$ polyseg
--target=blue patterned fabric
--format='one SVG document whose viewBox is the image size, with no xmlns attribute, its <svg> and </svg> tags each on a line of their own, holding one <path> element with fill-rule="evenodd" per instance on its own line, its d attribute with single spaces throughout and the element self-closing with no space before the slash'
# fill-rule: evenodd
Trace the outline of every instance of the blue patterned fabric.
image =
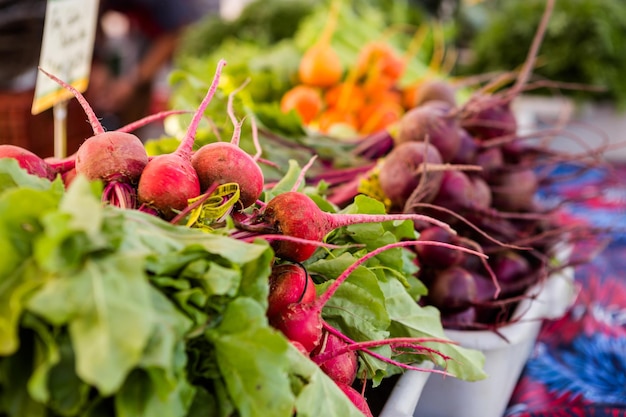
<svg viewBox="0 0 626 417">
<path fill-rule="evenodd" d="M 602 229 L 608 229 L 608 241 L 598 242 L 596 249 L 582 243 L 575 248 L 574 254 L 581 256 L 595 250 L 589 262 L 576 268 L 575 278 L 579 291 L 575 304 L 564 318 L 544 323 L 533 352 L 514 391 L 506 413 L 506 417 L 559 417 L 571 416 L 626 417 L 626 165 L 611 168 L 593 170 L 580 175 L 574 175 L 572 179 L 545 190 L 541 197 L 550 200 L 571 201 L 564 206 L 564 219 L 569 222 L 583 222 Z M 565 166 L 555 171 L 555 175 L 575 173 L 574 168 Z"/>
</svg>

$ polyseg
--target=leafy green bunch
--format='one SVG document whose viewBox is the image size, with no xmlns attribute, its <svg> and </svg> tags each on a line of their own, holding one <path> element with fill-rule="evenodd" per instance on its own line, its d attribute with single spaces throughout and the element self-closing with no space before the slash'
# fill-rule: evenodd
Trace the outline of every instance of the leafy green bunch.
<svg viewBox="0 0 626 417">
<path fill-rule="evenodd" d="M 626 48 L 626 9 L 622 0 L 558 0 L 555 5 L 539 54 L 537 67 L 534 72 L 537 76 L 559 82 L 586 84 L 604 90 L 599 92 L 580 89 L 564 90 L 560 92 L 578 99 L 611 101 L 621 108 L 626 108 L 626 56 L 623 52 Z M 545 7 L 545 0 L 529 0 L 525 1 L 490 1 L 482 5 L 469 7 L 462 13 L 466 16 L 480 16 L 476 9 L 482 9 L 483 17 L 474 19 L 472 40 L 468 46 L 474 56 L 469 65 L 459 67 L 459 71 L 470 74 L 495 70 L 509 71 L 520 66 L 524 61 Z"/>
<path fill-rule="evenodd" d="M 266 417 L 316 416 L 325 415 L 357 416 L 361 414 L 317 364 L 299 352 L 282 334 L 270 326 L 267 319 L 268 277 L 276 260 L 269 244 L 262 238 L 250 243 L 230 237 L 223 231 L 210 232 L 174 225 L 141 211 L 116 208 L 101 203 L 102 184 L 78 176 L 66 190 L 60 178 L 52 182 L 27 174 L 13 159 L 0 159 L 0 312 L 0 416 L 15 417 L 79 416 Z M 437 310 L 416 303 L 425 288 L 414 276 L 416 268 L 409 252 L 395 249 L 383 252 L 357 268 L 324 309 L 324 318 L 354 340 L 378 340 L 393 337 L 424 337 L 445 339 Z M 335 248 L 321 250 L 307 263 L 319 292 L 357 260 L 373 248 L 415 236 L 410 222 L 356 225 L 333 232 L 329 239 Z M 474 380 L 484 378 L 482 354 L 445 342 L 428 345 L 444 354 L 393 358 L 409 363 L 432 359 L 459 378 Z M 361 355 L 361 376 L 377 382 L 398 371 L 384 361 Z M 367 213 L 384 213 L 381 203 L 363 196 L 345 210 Z M 301 172 L 294 162 L 291 170 L 272 192 L 292 187 Z M 315 190 L 309 190 L 323 209 L 334 210 Z M 383 346 L 377 352 L 390 358 L 395 352 Z"/>
</svg>

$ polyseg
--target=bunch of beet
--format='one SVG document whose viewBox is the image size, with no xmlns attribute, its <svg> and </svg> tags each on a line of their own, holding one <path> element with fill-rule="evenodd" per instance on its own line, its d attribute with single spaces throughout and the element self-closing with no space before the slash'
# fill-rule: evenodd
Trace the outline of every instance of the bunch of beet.
<svg viewBox="0 0 626 417">
<path fill-rule="evenodd" d="M 362 192 L 383 200 L 390 214 L 419 214 L 436 219 L 454 229 L 455 234 L 432 223 L 414 222 L 422 241 L 445 243 L 454 246 L 420 245 L 415 249 L 420 270 L 417 277 L 428 286 L 429 294 L 422 300 L 439 308 L 444 322 L 451 328 L 493 328 L 507 323 L 516 304 L 531 286 L 539 283 L 553 272 L 553 261 L 560 245 L 593 232 L 586 227 L 562 225 L 558 218 L 558 207 L 548 207 L 538 201 L 539 190 L 556 180 L 547 173 L 560 162 L 576 162 L 582 169 L 593 168 L 598 161 L 585 162 L 581 155 L 560 154 L 536 139 L 555 136 L 555 128 L 523 136 L 518 133 L 518 122 L 512 107 L 513 100 L 526 88 L 554 1 L 546 2 L 546 9 L 526 61 L 516 78 L 511 78 L 508 88 L 496 89 L 506 77 L 497 79 L 475 91 L 465 103 L 457 104 L 455 86 L 443 80 L 424 82 L 420 102 L 400 119 L 394 129 L 367 138 L 355 148 L 356 152 L 373 160 L 373 168 L 330 190 L 328 200 L 340 206 L 351 202 L 350 198 Z M 470 248 L 489 256 L 487 261 L 457 248 Z"/>
</svg>

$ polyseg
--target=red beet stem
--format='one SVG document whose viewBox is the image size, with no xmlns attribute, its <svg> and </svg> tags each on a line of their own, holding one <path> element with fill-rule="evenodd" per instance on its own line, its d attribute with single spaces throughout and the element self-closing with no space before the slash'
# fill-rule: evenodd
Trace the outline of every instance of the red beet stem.
<svg viewBox="0 0 626 417">
<path fill-rule="evenodd" d="M 335 293 L 341 284 L 348 278 L 351 273 L 368 260 L 387 250 L 399 247 L 406 247 L 418 245 L 421 241 L 403 241 L 391 243 L 372 250 L 357 260 L 351 265 L 339 276 L 332 283 L 325 292 L 320 295 L 314 302 L 315 308 L 317 310 L 321 313 L 324 306 Z"/>
<path fill-rule="evenodd" d="M 313 155 L 307 163 L 302 169 L 300 173 L 291 190 L 292 191 L 297 191 L 299 187 L 303 184 L 305 180 L 306 174 L 317 158 L 317 155 Z"/>
<path fill-rule="evenodd" d="M 539 49 L 543 40 L 552 11 L 554 7 L 555 0 L 547 0 L 545 10 L 530 48 L 528 52 L 527 58 L 516 82 L 514 86 L 511 90 L 511 94 L 515 95 L 519 93 L 528 80 L 532 72 Z"/>
<path fill-rule="evenodd" d="M 425 215 L 411 213 L 401 214 L 358 214 L 336 213 L 321 212 L 323 216 L 325 216 L 327 225 L 329 231 L 342 227 L 356 224 L 385 222 L 390 221 L 403 220 L 422 221 L 440 227 L 452 234 L 457 235 L 456 231 L 451 228 L 449 224 L 429 216 Z"/>
<path fill-rule="evenodd" d="M 39 67 L 39 70 L 43 73 L 48 77 L 72 93 L 78 101 L 81 106 L 84 110 L 88 118 L 90 124 L 92 128 L 94 135 L 104 133 L 104 129 L 102 125 L 95 114 L 93 110 L 83 95 L 75 88 L 70 84 L 62 80 L 50 73 Z"/>
<path fill-rule="evenodd" d="M 234 112 L 234 99 L 235 95 L 239 92 L 251 81 L 248 77 L 241 85 L 230 93 L 228 97 L 227 108 L 227 113 L 233 124 L 234 128 L 233 134 L 230 142 L 234 145 L 239 146 L 239 144 L 241 133 L 241 128 L 244 120 L 239 121 L 236 116 Z"/>
<path fill-rule="evenodd" d="M 429 368 L 423 368 L 396 361 L 364 347 L 361 351 L 381 361 L 398 367 L 403 369 L 424 372 L 431 372 L 447 376 L 451 376 L 451 374 L 444 370 Z M 334 328 L 327 323 L 323 321 L 323 329 L 341 338 L 348 343 L 358 343 L 344 335 L 338 330 Z M 449 357 L 437 351 L 433 350 L 433 352 L 445 360 L 449 360 Z"/>
<path fill-rule="evenodd" d="M 186 133 L 178 147 L 175 153 L 181 156 L 189 157 L 190 159 L 193 150 L 193 146 L 197 129 L 206 109 L 214 96 L 218 86 L 222 70 L 226 63 L 226 61 L 222 59 L 218 63 L 215 75 L 207 93 L 195 113 Z"/>
<path fill-rule="evenodd" d="M 444 359 L 448 359 L 436 350 L 420 344 L 429 342 L 438 343 L 457 344 L 449 339 L 435 338 L 422 338 L 398 337 L 376 340 L 372 340 L 360 342 L 348 342 L 343 346 L 331 351 L 328 351 L 318 355 L 313 359 L 316 363 L 320 364 L 340 355 L 353 351 L 357 351 L 382 346 L 394 346 L 410 348 L 417 351 L 424 351 L 441 355 Z"/>
<path fill-rule="evenodd" d="M 142 118 L 138 120 L 116 129 L 117 132 L 129 133 L 135 130 L 157 121 L 160 121 L 172 115 L 182 114 L 191 112 L 187 110 L 169 110 L 165 111 L 162 111 Z"/>
</svg>

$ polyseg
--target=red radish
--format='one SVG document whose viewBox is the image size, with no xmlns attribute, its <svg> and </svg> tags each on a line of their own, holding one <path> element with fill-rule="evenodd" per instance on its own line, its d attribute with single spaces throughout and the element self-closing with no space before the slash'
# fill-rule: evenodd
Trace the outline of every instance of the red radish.
<svg viewBox="0 0 626 417">
<path fill-rule="evenodd" d="M 245 84 L 229 94 L 228 107 L 228 112 L 235 127 L 231 142 L 215 142 L 204 145 L 193 154 L 191 161 L 200 181 L 201 189 L 206 190 L 213 182 L 219 185 L 227 183 L 235 183 L 239 185 L 240 193 L 240 204 L 245 208 L 255 203 L 262 193 L 264 184 L 264 176 L 262 171 L 255 159 L 240 148 L 239 143 L 241 123 L 236 120 L 232 109 L 234 96 Z"/>
<path fill-rule="evenodd" d="M 191 163 L 191 159 L 196 131 L 206 109 L 217 89 L 222 69 L 227 62 L 220 60 L 212 83 L 208 91 L 194 115 L 186 133 L 178 147 L 173 153 L 156 156 L 147 163 L 139 180 L 138 189 L 138 199 L 141 204 L 157 211 L 162 218 L 171 219 L 180 211 L 187 207 L 189 200 L 200 195 L 201 191 L 200 181 L 196 172 Z"/>
<path fill-rule="evenodd" d="M 427 141 L 436 147 L 439 151 L 444 162 L 449 162 L 454 158 L 460 148 L 461 142 L 459 134 L 459 126 L 457 118 L 454 111 L 454 107 L 448 103 L 441 101 L 429 101 L 418 107 L 413 108 L 405 113 L 398 124 L 398 130 L 394 138 L 396 144 L 413 141 L 423 142 Z"/>
<path fill-rule="evenodd" d="M 148 157 L 144 145 L 138 137 L 130 133 L 113 131 L 106 132 L 87 101 L 81 93 L 69 84 L 40 68 L 44 74 L 71 92 L 79 102 L 86 114 L 93 130 L 94 135 L 83 142 L 76 152 L 75 163 L 76 173 L 84 175 L 90 180 L 102 180 L 110 190 L 117 188 L 119 184 L 122 189 L 120 193 L 135 192 L 130 185 L 134 185 L 138 180 L 144 168 L 148 162 Z M 109 192 L 116 195 L 115 190 Z"/>
<path fill-rule="evenodd" d="M 313 301 L 316 296 L 314 282 L 303 266 L 299 264 L 282 264 L 273 266 L 269 279 L 269 290 L 267 316 L 271 318 L 282 311 L 289 305 L 295 303 L 308 303 Z"/>
<path fill-rule="evenodd" d="M 294 341 L 289 341 L 296 349 L 304 355 L 308 357 L 309 355 L 309 353 L 300 342 Z"/>
<path fill-rule="evenodd" d="M 369 252 L 357 260 L 329 285 L 325 292 L 316 298 L 313 302 L 307 303 L 299 303 L 291 304 L 271 321 L 272 326 L 281 331 L 288 339 L 301 343 L 308 352 L 312 352 L 319 344 L 322 337 L 322 331 L 324 324 L 322 317 L 322 310 L 326 304 L 335 293 L 339 287 L 350 275 L 355 269 L 371 258 L 386 250 L 398 247 L 402 247 L 413 246 L 420 243 L 416 241 L 401 241 L 399 242 L 391 243 L 375 249 Z"/>
<path fill-rule="evenodd" d="M 48 179 L 53 180 L 55 176 L 55 172 L 46 161 L 37 155 L 30 151 L 21 147 L 14 145 L 2 144 L 4 145 L 0 145 L 0 158 L 8 158 L 15 159 L 21 168 L 27 171 L 29 174 Z"/>
<path fill-rule="evenodd" d="M 335 352 L 343 348 L 349 344 L 334 334 L 324 331 L 320 345 L 311 354 L 311 359 L 318 364 L 323 371 L 337 383 L 349 385 L 353 383 L 356 377 L 358 366 L 358 358 L 355 351 L 349 350 L 325 360 L 319 361 L 322 355 Z"/>
<path fill-rule="evenodd" d="M 363 413 L 365 417 L 374 417 L 367 402 L 365 398 L 360 393 L 350 386 L 346 384 L 337 384 L 339 387 L 359 410 Z"/>
<path fill-rule="evenodd" d="M 439 190 L 443 175 L 441 171 L 429 170 L 429 164 L 440 165 L 443 161 L 440 153 L 434 145 L 424 142 L 407 142 L 396 145 L 382 161 L 378 176 L 380 186 L 383 193 L 391 202 L 396 209 L 403 210 L 407 201 L 419 187 L 417 200 L 421 202 L 431 202 Z"/>
<path fill-rule="evenodd" d="M 320 243 L 328 233 L 337 228 L 354 224 L 367 223 L 374 223 L 398 220 L 405 220 L 422 221 L 438 225 L 446 229 L 451 230 L 447 224 L 427 216 L 416 214 L 383 214 L 379 215 L 367 214 L 350 214 L 330 213 L 322 211 L 310 197 L 303 193 L 295 191 L 290 191 L 278 195 L 271 199 L 264 208 L 261 214 L 261 219 L 265 223 L 261 226 L 268 228 L 271 232 Z M 295 262 L 302 262 L 308 259 L 318 247 L 313 243 L 303 243 L 278 240 L 271 243 L 277 257 Z"/>
</svg>

